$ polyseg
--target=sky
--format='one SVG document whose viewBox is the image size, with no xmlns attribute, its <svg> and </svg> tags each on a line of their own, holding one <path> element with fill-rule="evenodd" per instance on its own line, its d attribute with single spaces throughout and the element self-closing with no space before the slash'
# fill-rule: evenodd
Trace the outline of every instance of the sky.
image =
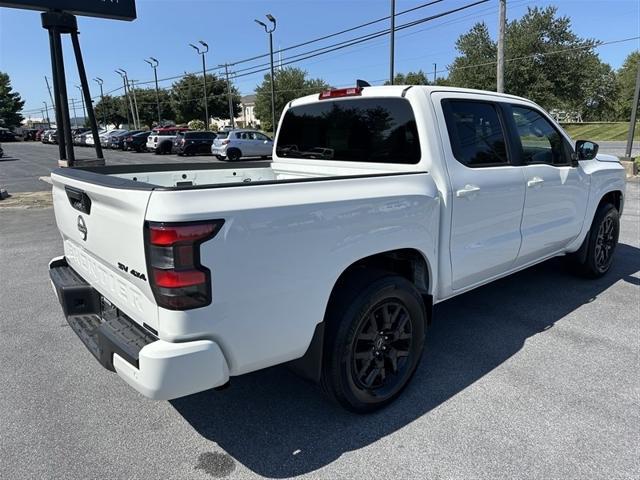
<svg viewBox="0 0 640 480">
<path fill-rule="evenodd" d="M 122 81 L 113 69 L 124 68 L 132 80 L 145 81 L 153 80 L 153 72 L 144 59 L 153 56 L 159 60 L 158 74 L 161 79 L 201 69 L 201 59 L 188 44 L 203 40 L 209 44 L 210 50 L 206 57 L 208 68 L 268 53 L 268 39 L 263 29 L 254 22 L 255 18 L 265 20 L 264 15 L 270 13 L 278 20 L 274 36 L 274 49 L 283 48 L 389 15 L 390 0 L 136 0 L 138 19 L 131 22 L 85 17 L 78 17 L 81 44 L 88 78 L 103 78 L 105 93 L 122 86 Z M 52 77 L 47 31 L 42 28 L 39 12 L 0 7 L 0 70 L 9 74 L 14 88 L 25 101 L 25 116 L 41 117 L 42 101 L 50 103 L 44 76 Z M 446 68 L 456 56 L 455 40 L 477 22 L 485 21 L 495 39 L 498 19 L 498 0 L 489 1 L 471 8 L 397 32 L 395 50 L 396 72 L 423 70 L 432 77 L 435 63 L 439 76 L 446 76 Z M 605 42 L 640 36 L 640 0 L 507 0 L 507 20 L 522 17 L 528 6 L 557 5 L 559 14 L 570 18 L 574 32 L 584 38 L 594 38 Z M 389 37 L 385 36 L 368 42 L 296 63 L 314 78 L 319 77 L 334 86 L 353 85 L 358 77 L 378 85 L 389 77 Z M 618 69 L 629 53 L 640 48 L 640 39 L 603 46 L 597 49 L 601 59 Z M 400 16 L 395 20 L 398 25 L 465 5 L 477 0 L 443 0 L 435 4 Z M 286 62 L 287 57 L 388 27 L 388 21 L 283 53 L 281 61 Z M 79 82 L 70 41 L 67 37 L 64 41 L 65 65 L 69 97 L 79 100 Z M 234 83 L 243 95 L 250 94 L 262 80 L 264 72 L 235 78 Z M 428 0 L 396 0 L 396 13 L 423 4 Z M 247 69 L 268 59 L 262 59 L 233 66 L 231 72 Z M 90 80 L 93 97 L 99 95 L 99 86 Z M 170 87 L 171 79 L 160 82 L 160 87 Z"/>
</svg>

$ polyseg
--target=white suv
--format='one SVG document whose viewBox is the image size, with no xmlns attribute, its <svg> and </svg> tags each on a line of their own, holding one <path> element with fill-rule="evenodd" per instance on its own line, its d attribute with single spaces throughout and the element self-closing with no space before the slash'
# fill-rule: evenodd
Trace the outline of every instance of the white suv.
<svg viewBox="0 0 640 480">
<path fill-rule="evenodd" d="M 263 133 L 255 130 L 243 129 L 237 129 L 227 132 L 219 132 L 211 147 L 211 153 L 219 159 L 234 161 L 246 157 L 262 157 L 264 160 L 272 155 L 273 144 L 273 140 Z"/>
</svg>

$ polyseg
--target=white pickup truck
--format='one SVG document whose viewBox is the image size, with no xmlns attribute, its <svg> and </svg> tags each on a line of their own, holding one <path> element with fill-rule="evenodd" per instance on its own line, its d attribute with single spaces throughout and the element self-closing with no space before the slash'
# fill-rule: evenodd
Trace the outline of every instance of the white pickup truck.
<svg viewBox="0 0 640 480">
<path fill-rule="evenodd" d="M 390 403 L 408 383 L 420 360 L 433 305 L 555 256 L 568 255 L 585 274 L 596 277 L 609 271 L 617 241 L 625 190 L 625 172 L 615 157 L 597 154 L 598 145 L 584 140 L 575 143 L 537 104 L 515 96 L 445 87 L 389 86 L 333 90 L 291 101 L 282 114 L 271 163 L 152 165 L 132 165 L 56 170 L 52 175 L 55 214 L 65 253 L 50 263 L 50 276 L 68 322 L 97 359 L 141 393 L 155 399 L 169 399 L 228 384 L 232 377 L 286 362 L 303 375 L 320 383 L 329 396 L 351 411 L 368 412 Z"/>
</svg>

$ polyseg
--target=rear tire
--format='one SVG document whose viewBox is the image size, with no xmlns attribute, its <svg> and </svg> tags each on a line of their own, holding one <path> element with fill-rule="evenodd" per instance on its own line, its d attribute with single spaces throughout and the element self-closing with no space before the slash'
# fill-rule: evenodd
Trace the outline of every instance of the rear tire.
<svg viewBox="0 0 640 480">
<path fill-rule="evenodd" d="M 589 278 L 598 278 L 603 276 L 610 270 L 612 263 L 619 236 L 619 212 L 613 204 L 606 203 L 599 206 L 595 214 L 589 233 L 585 239 L 583 244 L 579 250 L 571 256 L 577 268 L 579 273 Z"/>
<path fill-rule="evenodd" d="M 358 413 L 372 412 L 389 404 L 398 396 L 410 381 L 420 361 L 425 341 L 426 313 L 422 297 L 413 284 L 404 278 L 384 272 L 364 270 L 341 284 L 327 311 L 327 331 L 325 339 L 321 384 L 327 395 L 346 409 Z"/>
</svg>

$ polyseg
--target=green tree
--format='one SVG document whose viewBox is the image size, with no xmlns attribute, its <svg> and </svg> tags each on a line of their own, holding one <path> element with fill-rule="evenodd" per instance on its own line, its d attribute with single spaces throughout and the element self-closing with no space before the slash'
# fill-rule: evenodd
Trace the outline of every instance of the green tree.
<svg viewBox="0 0 640 480">
<path fill-rule="evenodd" d="M 135 89 L 135 92 L 141 126 L 146 126 L 151 129 L 158 124 L 158 114 L 155 88 Z M 158 95 L 160 105 L 161 121 L 162 123 L 175 120 L 175 115 L 173 111 L 170 92 L 159 88 Z"/>
<path fill-rule="evenodd" d="M 598 44 L 595 40 L 579 38 L 572 30 L 569 17 L 557 17 L 557 7 L 529 8 L 522 18 L 507 23 L 505 35 L 505 92 L 532 99 L 547 109 L 560 109 L 576 112 L 587 118 L 606 115 L 616 91 L 612 86 L 612 72 L 609 66 L 602 63 L 592 47 Z M 490 37 L 487 26 L 483 23 L 479 23 L 457 40 L 456 47 L 460 53 L 450 67 L 449 84 L 454 86 L 492 90 L 496 89 L 496 68 L 497 44 Z"/>
<path fill-rule="evenodd" d="M 125 104 L 124 97 L 116 97 L 109 95 L 105 95 L 103 99 L 99 100 L 94 107 L 94 111 L 97 123 L 103 123 L 104 119 L 106 119 L 107 124 L 112 124 L 119 128 L 121 125 L 127 121 L 126 109 L 129 106 Z"/>
<path fill-rule="evenodd" d="M 12 90 L 11 82 L 8 74 L 0 71 L 0 126 L 7 128 L 12 128 L 19 127 L 24 119 L 20 112 L 22 111 L 25 103 L 21 98 L 20 94 Z"/>
<path fill-rule="evenodd" d="M 293 67 L 286 67 L 276 71 L 274 84 L 275 90 L 275 101 L 276 121 L 278 121 L 280 115 L 286 104 L 293 99 L 303 96 L 315 93 L 328 89 L 329 85 L 323 79 L 311 79 L 307 78 L 307 72 L 301 69 Z M 266 74 L 263 81 L 256 89 L 255 114 L 261 123 L 261 128 L 266 131 L 273 131 L 271 112 L 271 92 L 270 75 Z"/>
<path fill-rule="evenodd" d="M 204 118 L 205 114 L 202 75 L 188 74 L 172 85 L 171 94 L 171 105 L 175 113 L 176 121 L 180 123 L 185 123 L 193 119 Z M 208 113 L 210 117 L 228 119 L 229 115 L 227 92 L 227 85 L 225 80 L 214 75 L 207 74 L 206 78 L 207 86 Z M 240 111 L 240 96 L 238 91 L 232 84 L 231 88 L 234 118 Z"/>
<path fill-rule="evenodd" d="M 638 66 L 640 62 L 640 51 L 634 51 L 628 55 L 623 64 L 617 73 L 617 93 L 615 109 L 617 120 L 630 121 L 635 86 Z"/>
<path fill-rule="evenodd" d="M 394 78 L 394 85 L 431 85 L 425 73 L 421 70 L 420 70 L 416 72 L 411 72 L 411 71 L 406 74 L 401 73 L 397 73 Z M 386 81 L 384 85 L 390 85 L 390 81 Z"/>
</svg>

